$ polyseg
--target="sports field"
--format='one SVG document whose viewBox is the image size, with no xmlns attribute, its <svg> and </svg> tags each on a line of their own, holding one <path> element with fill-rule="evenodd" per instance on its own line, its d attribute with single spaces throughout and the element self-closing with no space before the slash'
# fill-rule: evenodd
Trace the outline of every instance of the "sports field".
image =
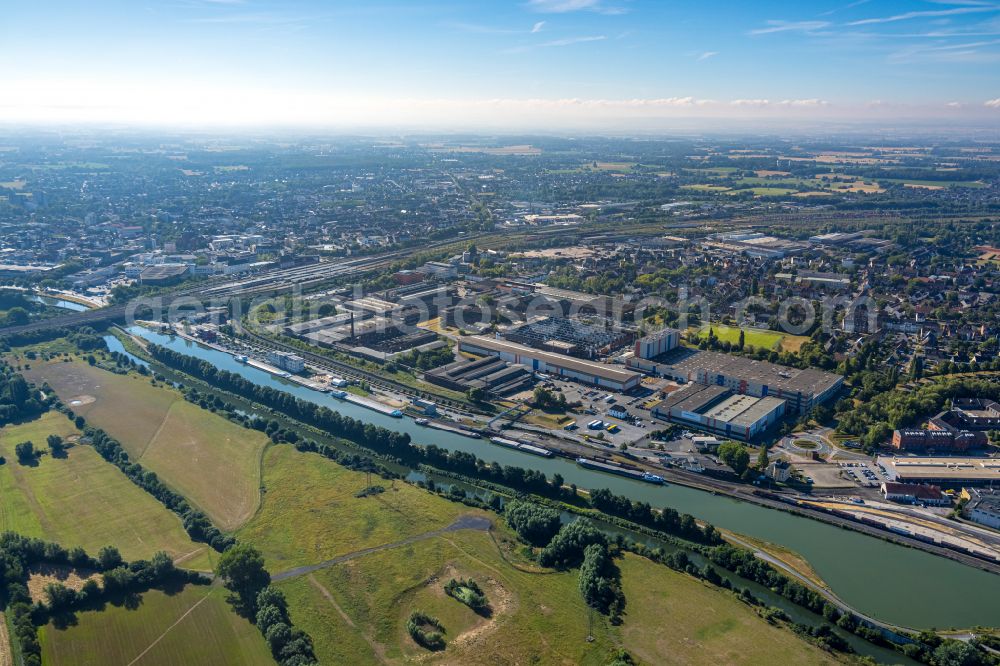
<svg viewBox="0 0 1000 666">
<path fill-rule="evenodd" d="M 743 328 L 745 345 L 764 349 L 796 352 L 808 338 L 804 336 L 797 336 L 765 329 Z M 697 330 L 698 335 L 703 337 L 708 335 L 710 328 L 714 331 L 716 337 L 721 341 L 735 345 L 739 343 L 740 328 L 714 324 L 704 326 Z"/>
<path fill-rule="evenodd" d="M 60 629 L 51 623 L 39 629 L 43 663 L 64 666 L 102 664 L 149 666 L 172 666 L 178 664 L 211 664 L 215 666 L 233 666 L 275 664 L 264 639 L 252 624 L 234 613 L 225 599 L 227 592 L 219 586 L 189 586 L 178 592 L 170 593 L 154 590 L 142 595 L 137 606 L 107 605 L 103 611 L 87 611 L 76 614 L 76 623 Z"/>
<path fill-rule="evenodd" d="M 387 487 L 385 492 L 358 499 L 354 494 L 366 486 L 366 474 L 351 471 L 317 454 L 299 452 L 290 446 L 281 445 L 266 450 L 264 464 L 264 498 L 261 509 L 237 535 L 239 539 L 253 543 L 264 554 L 269 569 L 273 573 L 299 566 L 313 564 L 354 551 L 391 542 L 451 524 L 461 514 L 476 513 L 473 509 L 437 497 L 426 491 L 401 482 L 392 483 L 373 475 L 373 482 Z"/>
<path fill-rule="evenodd" d="M 152 497 L 134 485 L 116 467 L 105 461 L 89 446 L 77 445 L 67 449 L 65 458 L 53 458 L 47 451 L 46 439 L 52 433 L 69 440 L 78 434 L 72 423 L 58 412 L 49 412 L 31 422 L 3 427 L 0 431 L 0 454 L 8 460 L 0 469 L 0 531 L 8 530 L 57 542 L 66 547 L 81 546 L 93 555 L 104 545 L 116 545 L 126 559 L 148 558 L 161 549 L 175 558 L 184 558 L 182 565 L 188 568 L 207 570 L 213 568 L 210 550 L 205 545 L 192 542 L 183 529 L 179 518 Z M 32 441 L 36 448 L 46 450 L 34 464 L 25 465 L 17 461 L 13 448 L 21 441 Z"/>
<path fill-rule="evenodd" d="M 241 427 L 220 416 L 185 401 L 178 391 L 160 385 L 152 386 L 148 378 L 132 375 L 117 375 L 77 360 L 72 362 L 36 362 L 24 375 L 36 384 L 48 382 L 64 402 L 94 425 L 101 428 L 120 441 L 132 458 L 158 474 L 165 482 L 202 510 L 222 529 L 231 530 L 240 526 L 253 514 L 259 503 L 260 453 L 269 441 L 263 433 Z"/>
</svg>

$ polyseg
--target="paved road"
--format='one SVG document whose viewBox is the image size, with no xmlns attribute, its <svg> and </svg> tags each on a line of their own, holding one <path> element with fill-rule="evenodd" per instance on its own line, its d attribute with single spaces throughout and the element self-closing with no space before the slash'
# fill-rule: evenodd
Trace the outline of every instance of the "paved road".
<svg viewBox="0 0 1000 666">
<path fill-rule="evenodd" d="M 474 515 L 463 515 L 451 524 L 443 528 L 411 536 L 401 540 L 348 553 L 316 564 L 298 567 L 271 575 L 271 581 L 276 582 L 306 574 L 369 554 L 390 549 L 435 537 L 446 533 L 467 530 L 487 531 L 492 527 L 492 523 L 488 518 Z"/>
</svg>

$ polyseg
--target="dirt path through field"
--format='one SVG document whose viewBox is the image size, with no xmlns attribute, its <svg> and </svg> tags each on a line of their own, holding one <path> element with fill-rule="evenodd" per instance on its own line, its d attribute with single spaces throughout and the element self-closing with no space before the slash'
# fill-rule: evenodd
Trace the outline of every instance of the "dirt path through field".
<svg viewBox="0 0 1000 666">
<path fill-rule="evenodd" d="M 485 531 L 489 530 L 492 525 L 491 521 L 485 517 L 467 514 L 460 517 L 447 527 L 422 533 L 397 541 L 348 553 L 317 564 L 298 567 L 271 575 L 272 582 L 278 582 L 303 575 L 366 555 L 406 545 L 448 533 L 466 529 Z"/>
<path fill-rule="evenodd" d="M 6 619 L 3 613 L 0 613 L 0 666 L 13 666 L 13 660 L 10 639 L 7 629 Z"/>
<path fill-rule="evenodd" d="M 352 629 L 356 629 L 356 625 L 336 601 L 328 589 L 324 586 L 310 573 L 308 577 L 309 582 L 316 588 L 331 605 L 338 614 Z M 385 647 L 379 644 L 370 636 L 368 632 L 362 632 L 360 636 L 368 643 L 377 659 L 382 663 L 387 663 L 385 656 Z"/>
<path fill-rule="evenodd" d="M 207 594 L 194 604 L 171 625 L 136 657 L 126 666 L 132 666 L 150 651 L 154 647 L 175 627 L 179 624 L 191 613 L 214 593 L 214 591 Z"/>
</svg>

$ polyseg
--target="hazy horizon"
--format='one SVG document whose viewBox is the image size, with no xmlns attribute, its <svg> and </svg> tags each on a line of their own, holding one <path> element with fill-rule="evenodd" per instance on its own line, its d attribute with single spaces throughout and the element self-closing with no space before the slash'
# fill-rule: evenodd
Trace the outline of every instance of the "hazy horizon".
<svg viewBox="0 0 1000 666">
<path fill-rule="evenodd" d="M 899 0 L 822 1 L 795 8 L 776 1 L 675 7 L 647 0 L 525 0 L 417 5 L 396 0 L 365 6 L 315 0 L 154 0 L 141 4 L 108 0 L 83 7 L 63 0 L 41 5 L 22 4 L 6 8 L 0 32 L 0 53 L 13 65 L 0 74 L 0 123 L 41 125 L 90 124 L 105 125 L 388 129 L 639 132 L 721 128 L 801 127 L 809 124 L 993 128 L 1000 125 L 1000 5 L 983 0 Z"/>
</svg>

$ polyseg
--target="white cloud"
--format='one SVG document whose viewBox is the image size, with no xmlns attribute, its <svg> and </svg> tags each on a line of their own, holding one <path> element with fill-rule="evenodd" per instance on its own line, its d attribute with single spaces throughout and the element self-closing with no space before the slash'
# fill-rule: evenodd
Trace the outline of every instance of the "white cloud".
<svg viewBox="0 0 1000 666">
<path fill-rule="evenodd" d="M 716 51 L 705 51 L 698 56 L 696 60 L 701 61 L 706 60 L 715 56 L 720 53 Z"/>
<path fill-rule="evenodd" d="M 621 14 L 626 12 L 623 8 L 605 5 L 601 0 L 528 0 L 527 6 L 530 10 L 541 13 L 565 13 L 579 11 L 589 11 L 607 14 Z"/>
<path fill-rule="evenodd" d="M 602 41 L 608 40 L 606 35 L 594 35 L 592 36 L 583 36 L 563 38 L 540 43 L 532 45 L 523 45 L 504 50 L 505 53 L 522 53 L 541 48 L 554 48 L 565 47 L 583 43 Z"/>
<path fill-rule="evenodd" d="M 935 119 L 952 123 L 961 118 L 991 123 L 1000 109 L 1000 98 L 950 109 L 942 102 L 925 105 L 896 104 L 867 108 L 863 105 L 834 104 L 814 98 L 712 100 L 688 95 L 654 98 L 530 98 L 396 97 L 303 90 L 196 85 L 186 80 L 148 82 L 136 81 L 111 82 L 71 78 L 67 79 L 26 79 L 7 82 L 0 106 L 0 123 L 57 124 L 89 123 L 210 128 L 231 127 L 385 128 L 540 129 L 583 128 L 621 132 L 639 128 L 706 127 L 705 123 L 775 122 L 774 128 L 793 122 L 817 123 L 832 120 L 862 120 Z"/>
<path fill-rule="evenodd" d="M 956 7 L 942 10 L 914 11 L 888 16 L 857 20 L 848 23 L 849 26 L 855 26 L 888 23 L 919 18 L 924 18 L 945 17 L 949 16 L 973 13 L 996 12 L 1000 11 L 1000 6 L 992 5 L 977 5 L 973 6 Z"/>
<path fill-rule="evenodd" d="M 828 106 L 830 102 L 816 98 L 810 98 L 806 99 L 787 99 L 773 102 L 767 99 L 735 99 L 730 102 L 730 106 L 745 107 L 772 107 L 799 108 L 812 108 Z"/>
<path fill-rule="evenodd" d="M 546 23 L 545 21 L 539 21 L 534 24 L 531 30 L 531 33 L 537 33 L 542 30 Z"/>
<path fill-rule="evenodd" d="M 783 32 L 813 32 L 831 26 L 830 22 L 826 21 L 796 21 L 768 20 L 767 27 L 751 30 L 748 34 L 755 35 L 769 34 Z"/>
<path fill-rule="evenodd" d="M 953 101 L 946 103 L 946 106 L 950 108 L 960 108 L 963 106 L 960 102 L 956 101 Z"/>
<path fill-rule="evenodd" d="M 798 99 L 784 100 L 777 103 L 777 105 L 795 107 L 820 107 L 829 105 L 828 101 L 816 98 L 811 98 L 807 99 Z"/>
</svg>

